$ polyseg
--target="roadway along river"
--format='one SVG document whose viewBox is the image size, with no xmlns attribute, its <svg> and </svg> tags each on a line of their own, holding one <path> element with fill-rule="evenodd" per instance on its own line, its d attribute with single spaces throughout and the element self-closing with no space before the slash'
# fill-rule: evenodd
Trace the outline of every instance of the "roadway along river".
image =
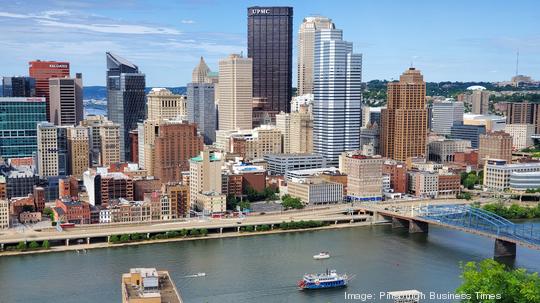
<svg viewBox="0 0 540 303">
<path fill-rule="evenodd" d="M 459 284 L 459 262 L 464 261 L 476 261 L 492 257 L 494 241 L 455 231 L 431 228 L 429 235 L 416 234 L 411 236 L 404 230 L 393 230 L 388 226 L 377 226 L 235 238 L 192 241 L 90 250 L 86 255 L 68 252 L 24 256 L 0 257 L 0 302 L 101 302 L 121 302 L 120 277 L 132 267 L 153 267 L 169 270 L 177 286 L 182 293 L 185 302 L 207 302 L 211 303 L 240 302 L 344 302 L 344 289 L 313 291 L 300 291 L 295 288 L 296 281 L 306 272 L 319 272 L 329 268 L 357 275 L 346 290 L 350 293 L 377 293 L 381 291 L 416 289 L 423 291 L 452 292 Z M 516 266 L 525 267 L 534 271 L 540 271 L 540 251 L 518 248 Z M 312 256 L 321 251 L 329 251 L 333 257 L 324 261 L 313 260 Z M 207 272 L 207 277 L 191 278 L 184 277 L 199 272 Z"/>
</svg>

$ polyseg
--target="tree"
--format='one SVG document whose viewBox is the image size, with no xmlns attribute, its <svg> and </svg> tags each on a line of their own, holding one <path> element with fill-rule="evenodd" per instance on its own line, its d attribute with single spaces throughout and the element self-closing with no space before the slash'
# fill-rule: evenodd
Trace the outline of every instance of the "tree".
<svg viewBox="0 0 540 303">
<path fill-rule="evenodd" d="M 50 244 L 48 240 L 44 240 L 42 244 L 42 248 L 47 249 L 51 248 L 50 247 Z"/>
<path fill-rule="evenodd" d="M 491 259 L 487 259 L 478 263 L 474 262 L 469 262 L 462 267 L 462 272 L 461 277 L 463 281 L 461 285 L 457 288 L 457 293 L 470 295 L 470 298 L 461 301 L 463 302 L 479 303 L 490 302 L 504 303 L 523 302 L 540 302 L 540 279 L 537 273 L 529 273 L 524 269 L 521 268 L 512 270 L 507 269 L 504 265 Z M 500 295 L 499 298 L 488 300 L 484 298 L 479 298 L 476 293 Z"/>
<path fill-rule="evenodd" d="M 244 200 L 242 201 L 237 205 L 239 206 L 241 210 L 245 209 L 249 209 L 251 206 L 251 205 L 249 201 Z"/>
<path fill-rule="evenodd" d="M 19 250 L 25 250 L 27 247 L 26 243 L 24 241 L 20 241 L 16 247 Z"/>
<path fill-rule="evenodd" d="M 194 229 L 190 230 L 189 234 L 191 235 L 189 236 L 199 236 L 200 233 L 198 229 Z"/>
<path fill-rule="evenodd" d="M 130 239 L 130 235 L 128 234 L 122 234 L 120 237 L 120 241 L 123 242 L 128 242 Z"/>
<path fill-rule="evenodd" d="M 109 240 L 110 243 L 115 243 L 119 241 L 119 239 L 117 235 L 112 235 Z"/>
<path fill-rule="evenodd" d="M 304 207 L 304 205 L 302 202 L 299 198 L 294 198 L 288 195 L 284 195 L 282 198 L 282 206 L 286 209 L 292 208 L 295 209 L 300 209 Z"/>
<path fill-rule="evenodd" d="M 200 229 L 200 233 L 202 236 L 206 236 L 208 234 L 208 230 L 206 228 L 202 228 Z"/>
<path fill-rule="evenodd" d="M 36 241 L 32 241 L 29 245 L 29 248 L 32 249 L 38 249 L 40 247 L 38 243 Z"/>
<path fill-rule="evenodd" d="M 53 212 L 51 208 L 50 207 L 46 207 L 42 210 L 44 211 L 42 212 L 44 216 L 51 216 L 49 215 L 53 214 Z"/>
<path fill-rule="evenodd" d="M 226 209 L 229 210 L 236 210 L 236 207 L 240 201 L 241 200 L 232 194 L 228 194 L 226 198 Z"/>
</svg>

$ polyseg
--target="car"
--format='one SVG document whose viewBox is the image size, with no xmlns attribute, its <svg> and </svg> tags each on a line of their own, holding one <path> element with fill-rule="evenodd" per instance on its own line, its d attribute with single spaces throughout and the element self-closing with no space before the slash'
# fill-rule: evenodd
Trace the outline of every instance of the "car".
<svg viewBox="0 0 540 303">
<path fill-rule="evenodd" d="M 242 222 L 240 221 L 235 222 L 238 224 L 242 224 Z"/>
</svg>

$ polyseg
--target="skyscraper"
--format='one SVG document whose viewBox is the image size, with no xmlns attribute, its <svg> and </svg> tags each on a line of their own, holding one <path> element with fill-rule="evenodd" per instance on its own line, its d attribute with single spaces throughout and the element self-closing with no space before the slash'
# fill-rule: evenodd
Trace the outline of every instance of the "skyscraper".
<svg viewBox="0 0 540 303">
<path fill-rule="evenodd" d="M 169 90 L 165 88 L 153 88 L 147 96 L 147 115 L 146 119 L 153 120 L 161 120 L 165 119 L 174 120 L 181 120 L 187 118 L 187 97 L 184 95 L 180 95 L 174 94 Z"/>
<path fill-rule="evenodd" d="M 137 128 L 137 122 L 144 120 L 146 115 L 145 110 L 146 103 L 145 86 L 145 75 L 139 72 L 138 66 L 117 55 L 108 52 L 106 53 L 107 69 L 107 106 L 108 118 L 115 123 L 120 124 L 120 134 L 121 154 L 120 156 L 122 161 L 131 160 L 129 137 L 129 131 Z"/>
<path fill-rule="evenodd" d="M 190 123 L 196 123 L 198 131 L 203 135 L 205 144 L 210 145 L 215 141 L 216 121 L 216 110 L 214 92 L 215 94 L 214 84 L 210 83 L 189 83 L 187 87 L 188 105 L 188 119 Z"/>
<path fill-rule="evenodd" d="M 451 127 L 457 122 L 463 122 L 463 118 L 464 108 L 463 102 L 458 102 L 451 100 L 447 100 L 443 101 L 437 101 L 433 102 L 432 107 L 432 125 L 431 129 L 438 134 L 443 135 L 450 135 L 451 131 Z"/>
<path fill-rule="evenodd" d="M 313 149 L 315 153 L 323 155 L 329 165 L 338 165 L 340 154 L 344 151 L 359 149 L 359 134 L 361 123 L 361 107 L 362 97 L 361 93 L 362 69 L 362 55 L 353 53 L 353 44 L 342 39 L 342 30 L 336 29 L 322 29 L 315 32 L 314 76 L 313 133 Z"/>
<path fill-rule="evenodd" d="M 485 115 L 489 114 L 489 104 L 490 92 L 486 91 L 484 90 L 486 89 L 476 89 L 474 90 L 473 90 L 471 98 L 472 102 L 472 111 L 470 111 L 474 114 L 485 114 Z"/>
<path fill-rule="evenodd" d="M 52 78 L 49 80 L 50 88 L 50 100 L 49 105 L 50 112 L 49 114 L 50 122 L 56 125 L 76 125 L 83 120 L 83 94 L 82 75 L 78 72 L 75 78 Z"/>
<path fill-rule="evenodd" d="M 381 129 L 381 153 L 385 157 L 401 161 L 405 161 L 408 157 L 426 156 L 427 123 L 426 92 L 426 85 L 419 70 L 411 67 L 400 76 L 399 82 L 392 82 L 388 84 L 388 97 L 387 108 L 381 111 L 382 122 Z"/>
<path fill-rule="evenodd" d="M 81 126 L 77 126 L 68 128 L 68 143 L 69 165 L 70 169 L 69 174 L 74 176 L 79 179 L 82 179 L 83 174 L 88 168 L 90 164 L 89 139 L 89 135 L 88 128 Z"/>
<path fill-rule="evenodd" d="M 57 133 L 57 127 L 51 123 L 45 122 L 37 124 L 37 142 L 38 174 L 42 177 L 50 177 L 59 175 L 59 161 Z"/>
<path fill-rule="evenodd" d="M 297 89 L 297 95 L 300 96 L 306 94 L 313 94 L 313 68 L 315 36 L 315 31 L 319 29 L 335 29 L 335 26 L 331 19 L 320 16 L 305 17 L 300 27 L 298 37 L 298 50 Z"/>
<path fill-rule="evenodd" d="M 29 76 L 35 79 L 35 92 L 37 97 L 46 97 L 46 109 L 47 121 L 51 121 L 50 115 L 49 82 L 49 78 L 64 78 L 70 76 L 70 67 L 69 62 L 45 61 L 38 60 L 29 62 Z"/>
<path fill-rule="evenodd" d="M 192 75 L 192 82 L 195 83 L 208 83 L 211 81 L 208 77 L 210 72 L 209 68 L 205 62 L 203 57 L 201 56 L 199 63 L 193 70 Z"/>
<path fill-rule="evenodd" d="M 35 88 L 35 79 L 30 77 L 3 77 L 2 82 L 3 88 L 2 97 L 34 97 L 36 93 Z"/>
<path fill-rule="evenodd" d="M 252 129 L 252 101 L 253 97 L 252 90 L 252 70 L 253 62 L 251 58 L 245 58 L 237 54 L 233 54 L 219 61 L 219 130 L 224 131 L 242 129 Z"/>
<path fill-rule="evenodd" d="M 253 127 L 260 125 L 263 119 L 268 116 L 274 120 L 275 115 L 282 111 L 290 113 L 290 102 L 292 95 L 292 53 L 293 45 L 292 41 L 293 15 L 293 7 L 256 7 L 248 7 L 248 57 L 253 59 L 253 97 L 257 100 L 253 116 Z"/>
<path fill-rule="evenodd" d="M 5 158 L 28 157 L 37 151 L 37 145 L 36 128 L 38 123 L 46 120 L 45 106 L 45 98 L 41 97 L 26 98 L 24 97 L 2 97 L 0 100 L 0 158 Z"/>
</svg>

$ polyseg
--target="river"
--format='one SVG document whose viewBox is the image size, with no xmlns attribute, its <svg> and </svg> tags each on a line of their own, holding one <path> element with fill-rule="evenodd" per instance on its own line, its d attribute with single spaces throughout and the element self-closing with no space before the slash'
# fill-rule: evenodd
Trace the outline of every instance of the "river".
<svg viewBox="0 0 540 303">
<path fill-rule="evenodd" d="M 90 302 L 121 302 L 120 283 L 121 274 L 133 267 L 154 267 L 168 270 L 186 302 L 216 303 L 237 302 L 273 303 L 278 302 L 344 302 L 344 291 L 351 293 L 370 293 L 378 295 L 379 291 L 414 289 L 426 292 L 433 291 L 441 293 L 453 292 L 460 283 L 460 261 L 479 261 L 485 258 L 491 258 L 493 253 L 493 240 L 450 230 L 430 228 L 429 234 L 408 234 L 406 230 L 393 229 L 389 226 L 374 226 L 305 232 L 300 232 L 232 238 L 198 240 L 91 250 L 86 254 L 71 252 L 0 257 L 0 302 L 43 302 L 47 303 Z M 300 291 L 294 286 L 304 273 L 325 271 L 326 267 L 356 275 L 347 289 L 340 289 L 316 291 Z M 516 266 L 540 272 L 540 252 L 518 247 Z M 333 257 L 324 261 L 313 260 L 312 256 L 321 251 L 329 251 Z M 191 278 L 185 277 L 198 272 L 205 272 L 207 277 Z"/>
</svg>

